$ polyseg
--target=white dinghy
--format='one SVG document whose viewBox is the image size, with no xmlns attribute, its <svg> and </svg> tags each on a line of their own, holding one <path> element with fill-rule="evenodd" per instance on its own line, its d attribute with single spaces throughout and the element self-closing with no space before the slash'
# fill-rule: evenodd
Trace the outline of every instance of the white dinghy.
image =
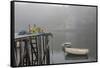
<svg viewBox="0 0 100 68">
<path fill-rule="evenodd" d="M 65 52 L 67 53 L 79 55 L 87 55 L 89 52 L 89 50 L 87 49 L 80 48 L 82 49 L 78 48 L 65 48 Z"/>
<path fill-rule="evenodd" d="M 64 53 L 68 54 L 69 52 L 69 54 L 82 55 L 87 55 L 89 53 L 89 49 L 83 48 L 73 48 L 71 47 L 71 43 L 67 42 L 67 43 L 62 44 L 64 52 Z"/>
</svg>

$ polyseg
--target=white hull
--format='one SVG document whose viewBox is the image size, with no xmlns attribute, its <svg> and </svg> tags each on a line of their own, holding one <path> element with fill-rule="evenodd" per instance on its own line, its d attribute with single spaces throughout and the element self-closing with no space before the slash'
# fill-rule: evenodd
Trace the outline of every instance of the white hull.
<svg viewBox="0 0 100 68">
<path fill-rule="evenodd" d="M 65 53 L 68 53 L 78 55 L 85 55 L 89 53 L 89 50 L 88 49 L 84 49 L 74 48 L 65 48 Z"/>
</svg>

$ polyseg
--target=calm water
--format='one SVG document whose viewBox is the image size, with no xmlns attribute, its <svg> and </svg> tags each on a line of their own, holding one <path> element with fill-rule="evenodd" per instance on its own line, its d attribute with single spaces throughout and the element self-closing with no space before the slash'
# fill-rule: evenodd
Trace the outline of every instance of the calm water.
<svg viewBox="0 0 100 68">
<path fill-rule="evenodd" d="M 48 29 L 47 30 L 47 31 L 53 33 L 54 37 L 50 39 L 49 46 L 50 44 L 50 51 L 51 63 L 55 64 L 56 63 L 67 63 L 74 62 L 91 61 L 95 61 L 96 59 L 96 8 L 94 7 L 75 6 L 52 6 L 49 4 L 44 4 L 22 3 L 17 3 L 19 2 L 15 3 L 15 32 L 17 33 L 22 30 L 28 30 L 28 25 L 31 24 L 31 25 L 35 24 L 39 27 Z M 65 59 L 65 56 L 62 50 L 62 49 L 61 45 L 66 42 L 71 42 L 72 46 L 72 47 L 79 48 L 88 48 L 89 50 L 88 59 L 84 59 L 69 60 Z M 71 58 L 73 59 L 75 57 Z"/>
<path fill-rule="evenodd" d="M 51 50 L 50 48 L 51 60 L 51 64 L 54 63 L 52 64 L 61 63 L 67 63 L 80 62 L 94 61 L 97 59 L 95 59 L 96 57 L 96 49 L 93 48 L 97 48 L 95 47 L 97 46 L 92 44 L 92 45 L 90 44 L 95 42 L 94 41 L 96 40 L 92 41 L 94 40 L 90 41 L 92 42 L 90 43 L 87 43 L 88 42 L 91 40 L 88 41 L 87 40 L 85 41 L 83 40 L 83 42 L 79 42 L 82 41 L 82 40 L 76 40 L 76 38 L 71 40 L 72 46 L 70 47 L 81 48 L 85 48 L 89 49 L 89 53 L 88 56 L 81 56 L 77 57 L 73 56 L 69 56 L 69 57 L 65 55 L 62 49 L 62 45 L 61 47 L 62 43 L 63 43 L 67 41 L 67 39 L 65 35 L 67 33 L 61 33 L 57 32 L 57 35 L 56 33 L 54 38 L 50 38 L 52 39 L 50 43 L 50 46 Z"/>
</svg>

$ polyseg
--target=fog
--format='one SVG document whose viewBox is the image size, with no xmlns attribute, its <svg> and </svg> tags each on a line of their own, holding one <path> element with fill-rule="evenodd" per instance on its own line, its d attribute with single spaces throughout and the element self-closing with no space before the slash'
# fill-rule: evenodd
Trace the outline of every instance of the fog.
<svg viewBox="0 0 100 68">
<path fill-rule="evenodd" d="M 56 63 L 67 63 L 64 57 L 61 45 L 62 44 L 66 42 L 70 42 L 72 43 L 72 47 L 79 48 L 88 48 L 90 50 L 89 55 L 89 60 L 86 61 L 95 61 L 96 59 L 96 7 L 77 6 L 65 5 L 44 4 L 30 3 L 24 3 L 16 2 L 15 5 L 15 32 L 17 33 L 21 31 L 22 30 L 28 30 L 28 26 L 29 24 L 33 25 L 35 24 L 39 27 L 46 29 L 47 32 L 51 32 L 54 36 L 54 37 L 50 39 L 50 50 L 51 54 L 53 49 L 53 56 L 52 55 L 51 59 L 53 58 L 53 62 Z M 76 61 L 72 61 L 70 62 L 74 62 Z"/>
</svg>

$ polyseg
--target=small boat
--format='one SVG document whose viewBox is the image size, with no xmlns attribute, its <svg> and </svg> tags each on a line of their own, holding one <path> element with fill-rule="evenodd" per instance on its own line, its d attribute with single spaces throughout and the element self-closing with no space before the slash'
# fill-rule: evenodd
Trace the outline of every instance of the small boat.
<svg viewBox="0 0 100 68">
<path fill-rule="evenodd" d="M 65 48 L 65 53 L 68 53 L 78 55 L 87 55 L 89 53 L 89 49 L 85 49 L 75 48 Z"/>
<path fill-rule="evenodd" d="M 80 55 L 87 55 L 89 53 L 89 49 L 83 48 L 74 48 L 70 46 L 72 46 L 71 42 L 65 42 L 67 43 L 63 43 L 62 46 L 63 50 L 65 54 L 69 54 Z"/>
</svg>

